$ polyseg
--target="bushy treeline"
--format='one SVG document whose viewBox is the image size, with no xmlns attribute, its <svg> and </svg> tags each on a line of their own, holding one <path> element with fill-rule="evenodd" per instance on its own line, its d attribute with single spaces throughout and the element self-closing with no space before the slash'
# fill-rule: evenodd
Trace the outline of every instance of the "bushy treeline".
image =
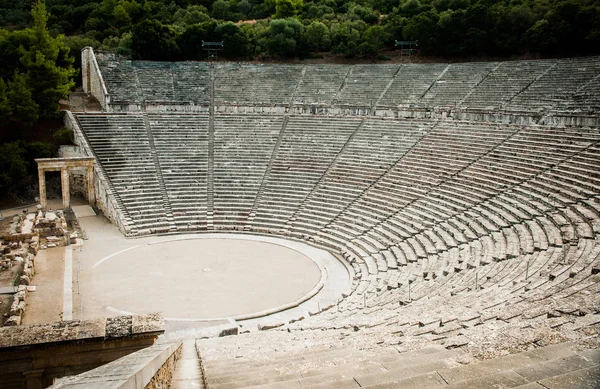
<svg viewBox="0 0 600 389">
<path fill-rule="evenodd" d="M 163 60 L 199 59 L 206 57 L 201 48 L 201 41 L 223 41 L 225 48 L 222 55 L 228 58 L 250 58 L 258 56 L 305 56 L 312 52 L 331 52 L 348 56 L 373 56 L 383 48 L 393 48 L 395 40 L 418 40 L 421 54 L 443 56 L 508 56 L 529 53 L 551 56 L 562 56 L 596 54 L 600 51 L 600 0 L 303 0 L 47 0 L 51 16 L 49 24 L 52 33 L 68 35 L 68 44 L 76 50 L 88 45 L 117 52 L 137 58 Z M 0 0 L 0 24 L 16 27 L 29 25 L 28 2 L 21 0 Z"/>
<path fill-rule="evenodd" d="M 31 27 L 13 31 L 5 29 L 0 29 L 0 125 L 5 124 L 10 121 L 31 124 L 42 118 L 55 118 L 58 114 L 58 101 L 66 97 L 74 84 L 73 79 L 76 72 L 73 66 L 74 59 L 70 54 L 69 48 L 64 44 L 62 35 L 52 37 L 47 28 L 47 20 L 48 16 L 44 3 L 40 2 L 35 5 L 31 11 L 33 22 Z"/>
<path fill-rule="evenodd" d="M 66 98 L 74 83 L 75 70 L 73 66 L 74 59 L 70 53 L 69 47 L 65 45 L 61 35 L 52 36 L 47 28 L 48 16 L 44 2 L 35 4 L 28 12 L 32 21 L 28 27 L 20 29 L 0 29 L 0 196 L 32 199 L 35 187 L 37 169 L 34 158 L 56 156 L 58 144 L 68 138 L 68 132 L 60 130 L 54 140 L 52 134 L 37 133 L 37 129 L 56 130 L 57 124 L 46 121 L 38 125 L 39 119 L 57 119 L 59 112 L 59 100 Z"/>
</svg>

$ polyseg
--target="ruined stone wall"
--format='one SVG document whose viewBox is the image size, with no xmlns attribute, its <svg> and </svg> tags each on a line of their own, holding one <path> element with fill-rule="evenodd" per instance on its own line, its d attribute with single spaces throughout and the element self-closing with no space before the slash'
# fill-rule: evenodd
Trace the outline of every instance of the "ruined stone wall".
<svg viewBox="0 0 600 389">
<path fill-rule="evenodd" d="M 73 168 L 69 169 L 69 178 L 69 187 L 71 194 L 78 194 L 82 196 L 88 200 L 87 191 L 87 182 L 86 177 L 87 173 L 86 169 L 80 168 Z"/>
<path fill-rule="evenodd" d="M 108 104 L 111 102 L 105 85 L 92 47 L 87 46 L 82 51 L 82 81 L 83 91 L 92 95 L 97 99 L 104 110 L 108 110 Z"/>
</svg>

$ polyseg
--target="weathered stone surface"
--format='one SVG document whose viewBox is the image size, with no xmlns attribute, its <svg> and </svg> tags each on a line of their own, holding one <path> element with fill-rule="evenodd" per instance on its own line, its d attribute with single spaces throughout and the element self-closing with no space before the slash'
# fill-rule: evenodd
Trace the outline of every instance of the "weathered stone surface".
<svg viewBox="0 0 600 389">
<path fill-rule="evenodd" d="M 134 334 L 149 332 L 162 331 L 164 330 L 164 317 L 162 313 L 148 313 L 150 314 L 138 315 L 133 315 L 131 323 L 131 333 Z"/>
<path fill-rule="evenodd" d="M 107 318 L 106 323 L 106 338 L 121 337 L 131 335 L 132 331 L 131 328 L 132 322 L 132 318 L 131 314 L 126 316 L 122 316 Z"/>
<path fill-rule="evenodd" d="M 19 326 L 21 322 L 21 316 L 19 315 L 15 315 L 11 316 L 5 321 L 4 325 L 8 327 L 17 326 Z"/>
<path fill-rule="evenodd" d="M 133 316 L 126 316 L 103 319 L 65 321 L 31 325 L 15 327 L 11 328 L 5 327 L 0 328 L 0 348 L 75 340 L 80 340 L 96 338 L 115 338 L 148 333 L 160 333 L 164 331 L 164 324 L 159 325 L 157 315 L 152 313 L 152 317 L 149 321 L 154 324 L 144 327 L 138 327 L 137 332 L 133 333 L 132 328 Z M 148 328 L 148 331 L 143 331 L 142 328 Z M 143 321 L 146 319 L 140 318 L 139 321 Z M 143 317 L 151 315 L 138 315 Z"/>
<path fill-rule="evenodd" d="M 181 342 L 154 345 L 111 362 L 82 374 L 64 379 L 51 386 L 51 388 L 77 389 L 90 388 L 129 388 L 164 389 L 168 388 L 175 368 L 175 361 L 178 356 L 177 351 L 180 347 Z"/>
<path fill-rule="evenodd" d="M 24 285 L 28 285 L 30 284 L 30 280 L 29 276 L 25 275 L 22 275 L 19 280 L 20 280 L 20 284 Z"/>
<path fill-rule="evenodd" d="M 219 337 L 221 337 L 233 335 L 238 335 L 239 329 L 237 326 L 229 328 L 225 329 L 224 329 L 219 333 Z"/>
</svg>

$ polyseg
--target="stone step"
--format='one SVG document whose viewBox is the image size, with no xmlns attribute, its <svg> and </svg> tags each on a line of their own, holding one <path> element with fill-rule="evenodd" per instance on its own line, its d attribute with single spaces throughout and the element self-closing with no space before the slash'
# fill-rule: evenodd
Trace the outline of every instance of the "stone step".
<svg viewBox="0 0 600 389">
<path fill-rule="evenodd" d="M 354 379 L 358 382 L 361 387 L 392 381 L 410 378 L 411 377 L 433 372 L 443 369 L 452 367 L 456 365 L 455 358 L 465 354 L 462 350 L 449 350 L 422 356 L 421 358 L 416 357 L 412 364 L 407 364 L 403 361 L 397 361 L 384 365 L 388 370 L 379 374 L 355 375 Z"/>
<path fill-rule="evenodd" d="M 551 389 L 596 389 L 600 388 L 600 364 L 595 365 L 587 368 L 577 370 L 549 378 L 538 381 L 544 388 Z"/>
<path fill-rule="evenodd" d="M 200 367 L 200 363 L 196 349 L 194 340 L 187 340 L 183 342 L 181 352 L 180 358 L 177 362 L 171 383 L 170 389 L 203 389 L 204 387 L 202 379 L 202 375 Z"/>
</svg>

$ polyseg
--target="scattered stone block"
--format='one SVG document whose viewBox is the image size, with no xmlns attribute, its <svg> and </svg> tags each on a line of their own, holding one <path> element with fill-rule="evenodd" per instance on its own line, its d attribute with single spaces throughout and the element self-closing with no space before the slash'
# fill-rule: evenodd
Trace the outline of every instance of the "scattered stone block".
<svg viewBox="0 0 600 389">
<path fill-rule="evenodd" d="M 25 275 L 22 275 L 20 278 L 20 284 L 23 285 L 28 285 L 30 284 L 30 280 L 29 276 Z"/>
<path fill-rule="evenodd" d="M 13 315 L 15 316 L 10 316 L 4 323 L 5 326 L 19 326 L 21 323 L 21 316 L 19 315 Z"/>
<path fill-rule="evenodd" d="M 236 326 L 234 327 L 232 327 L 224 329 L 219 333 L 218 337 L 222 337 L 234 335 L 238 335 L 239 331 L 238 327 Z"/>
<path fill-rule="evenodd" d="M 284 323 L 282 322 L 281 323 L 267 324 L 259 324 L 258 327 L 259 331 L 263 331 L 272 329 L 280 327 L 284 325 Z"/>
</svg>

